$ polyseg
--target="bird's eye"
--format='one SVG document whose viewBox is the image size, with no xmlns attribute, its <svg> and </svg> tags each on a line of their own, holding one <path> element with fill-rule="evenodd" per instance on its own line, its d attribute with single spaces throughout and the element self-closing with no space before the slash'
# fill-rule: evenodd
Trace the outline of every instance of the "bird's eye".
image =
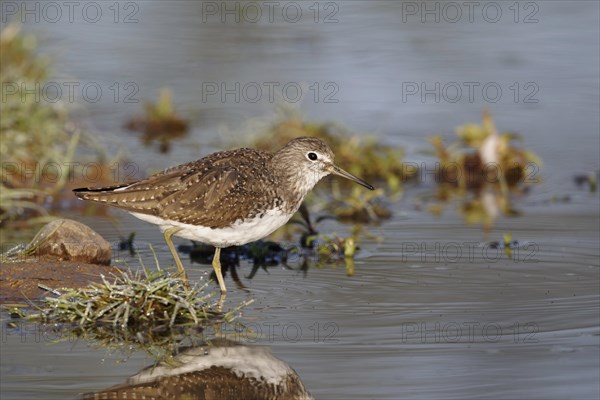
<svg viewBox="0 0 600 400">
<path fill-rule="evenodd" d="M 312 161 L 314 161 L 318 159 L 318 157 L 316 153 L 312 152 L 311 152 L 307 154 L 308 159 Z"/>
</svg>

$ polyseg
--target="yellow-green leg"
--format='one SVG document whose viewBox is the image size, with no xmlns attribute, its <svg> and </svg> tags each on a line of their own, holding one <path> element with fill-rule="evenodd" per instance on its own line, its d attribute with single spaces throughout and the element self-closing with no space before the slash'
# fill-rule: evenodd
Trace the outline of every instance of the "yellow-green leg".
<svg viewBox="0 0 600 400">
<path fill-rule="evenodd" d="M 224 294 L 227 292 L 221 270 L 220 257 L 221 249 L 220 247 L 216 247 L 214 256 L 212 264 L 214 270 L 221 290 L 221 293 Z"/>
<path fill-rule="evenodd" d="M 164 238 L 170 250 L 175 261 L 178 272 L 182 277 L 186 284 L 188 283 L 187 275 L 182 263 L 178 255 L 174 245 L 171 238 L 176 233 L 182 229 L 177 227 L 173 227 L 165 230 L 163 234 L 164 234 Z"/>
</svg>

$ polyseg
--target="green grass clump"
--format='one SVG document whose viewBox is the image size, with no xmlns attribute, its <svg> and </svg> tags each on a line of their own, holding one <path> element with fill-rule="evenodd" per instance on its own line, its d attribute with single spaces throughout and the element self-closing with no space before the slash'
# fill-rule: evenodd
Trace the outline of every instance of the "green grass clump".
<svg viewBox="0 0 600 400">
<path fill-rule="evenodd" d="M 253 302 L 249 300 L 226 312 L 221 311 L 223 299 L 211 304 L 210 300 L 216 292 L 207 292 L 208 283 L 190 287 L 179 278 L 164 270 L 151 272 L 144 268 L 143 272 L 132 274 L 124 271 L 109 278 L 102 276 L 101 282 L 91 283 L 86 287 L 80 288 L 53 289 L 40 284 L 39 287 L 48 291 L 57 297 L 47 297 L 39 303 L 26 305 L 20 304 L 5 306 L 12 320 L 6 326 L 18 329 L 20 321 L 38 321 L 53 332 L 58 342 L 75 338 L 85 340 L 107 350 L 120 352 L 126 357 L 140 349 L 159 361 L 169 361 L 183 347 L 206 341 L 209 328 L 218 333 L 222 324 L 238 324 L 239 310 Z M 21 307 L 29 308 L 33 305 L 38 311 L 26 312 Z"/>
<path fill-rule="evenodd" d="M 45 299 L 41 307 L 41 319 L 46 322 L 69 324 L 77 324 L 83 327 L 101 325 L 108 325 L 124 329 L 145 326 L 157 326 L 170 327 L 183 324 L 198 324 L 218 319 L 230 319 L 232 315 L 222 313 L 211 308 L 208 301 L 212 294 L 203 294 L 208 284 L 198 287 L 188 288 L 181 279 L 175 277 L 163 270 L 152 273 L 146 272 L 132 275 L 126 272 L 113 276 L 112 282 L 103 275 L 101 283 L 91 283 L 88 287 L 77 289 L 68 289 L 58 297 Z"/>
<path fill-rule="evenodd" d="M 169 362 L 181 348 L 206 339 L 206 329 L 212 327 L 215 331 L 223 323 L 233 323 L 239 315 L 239 310 L 253 301 L 245 301 L 235 308 L 226 312 L 221 312 L 221 303 L 211 304 L 209 300 L 214 296 L 214 292 L 206 292 L 208 283 L 190 288 L 180 279 L 163 270 L 152 272 L 146 271 L 133 274 L 122 272 L 109 279 L 105 277 L 98 283 L 92 283 L 87 287 L 76 289 L 50 290 L 58 297 L 47 297 L 37 307 L 39 312 L 26 315 L 12 311 L 11 316 L 44 323 L 56 330 L 58 341 L 76 338 L 85 340 L 107 350 L 120 352 L 126 357 L 140 349 L 159 361 Z"/>
</svg>

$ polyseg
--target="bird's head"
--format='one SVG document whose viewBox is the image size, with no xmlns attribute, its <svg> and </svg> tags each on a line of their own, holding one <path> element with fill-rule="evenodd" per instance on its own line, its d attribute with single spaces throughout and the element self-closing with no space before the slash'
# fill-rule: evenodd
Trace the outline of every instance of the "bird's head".
<svg viewBox="0 0 600 400">
<path fill-rule="evenodd" d="M 335 165 L 333 152 L 325 142 L 317 138 L 311 137 L 300 137 L 292 140 L 276 153 L 274 157 L 277 161 L 280 169 L 284 169 L 288 177 L 293 180 L 307 192 L 313 188 L 322 178 L 330 174 L 337 175 L 353 181 L 371 190 L 374 190 L 373 186 Z"/>
</svg>

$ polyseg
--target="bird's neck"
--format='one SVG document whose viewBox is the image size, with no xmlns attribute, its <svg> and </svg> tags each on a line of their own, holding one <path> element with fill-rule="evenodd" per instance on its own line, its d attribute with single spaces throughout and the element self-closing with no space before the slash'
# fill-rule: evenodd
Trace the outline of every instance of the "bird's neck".
<svg viewBox="0 0 600 400">
<path fill-rule="evenodd" d="M 289 208 L 295 212 L 298 208 L 310 190 L 312 190 L 321 178 L 320 174 L 317 172 L 317 169 L 307 171 L 300 169 L 288 164 L 277 168 L 280 185 L 280 190 Z"/>
</svg>

